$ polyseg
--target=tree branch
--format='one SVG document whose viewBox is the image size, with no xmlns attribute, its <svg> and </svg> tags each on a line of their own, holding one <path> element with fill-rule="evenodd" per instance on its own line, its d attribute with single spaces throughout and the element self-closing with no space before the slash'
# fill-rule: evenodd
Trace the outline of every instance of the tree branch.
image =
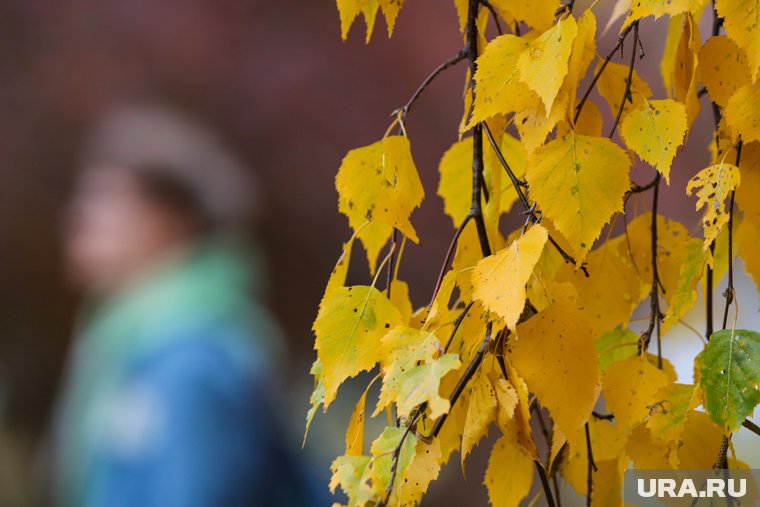
<svg viewBox="0 0 760 507">
<path fill-rule="evenodd" d="M 743 426 L 757 435 L 760 436 L 760 426 L 757 425 L 748 419 L 745 419 L 742 424 Z"/>
<path fill-rule="evenodd" d="M 657 338 L 657 346 L 658 368 L 662 368 L 660 329 L 662 316 L 660 309 L 659 298 L 659 290 L 663 286 L 659 278 L 657 263 L 657 247 L 658 235 L 657 226 L 658 204 L 660 173 L 656 172 L 654 183 L 651 226 L 650 225 L 651 238 L 652 287 L 650 293 L 650 321 L 647 329 L 642 335 L 640 347 L 640 352 L 648 349 L 651 340 L 652 334 L 656 332 Z"/>
<path fill-rule="evenodd" d="M 498 34 L 501 35 L 503 34 L 502 28 L 499 21 L 497 12 L 489 0 L 480 0 L 481 5 L 482 5 L 489 10 L 491 14 L 495 24 Z"/>
<path fill-rule="evenodd" d="M 616 44 L 609 53 L 604 60 L 598 71 L 597 71 L 583 96 L 576 107 L 576 112 L 573 120 L 573 124 L 577 123 L 579 117 L 584 106 L 597 82 L 614 55 L 622 46 L 625 40 L 633 27 L 633 25 L 629 25 L 619 37 Z"/>
<path fill-rule="evenodd" d="M 722 325 L 723 329 L 726 329 L 727 325 L 729 307 L 734 300 L 735 294 L 733 280 L 733 224 L 734 212 L 735 190 L 732 190 L 730 194 L 729 209 L 728 234 L 728 281 L 726 289 L 723 294 L 725 298 L 725 304 Z M 741 137 L 736 146 L 736 159 L 735 164 L 738 168 L 741 160 L 742 144 Z"/>
<path fill-rule="evenodd" d="M 598 470 L 593 457 L 589 426 L 588 421 L 585 425 L 585 433 L 587 449 L 587 459 L 588 463 L 587 474 L 587 495 L 586 506 L 591 507 L 591 502 L 593 487 L 593 472 Z"/>
<path fill-rule="evenodd" d="M 518 197 L 524 208 L 525 213 L 534 224 L 539 222 L 540 218 L 535 213 L 534 208 L 529 202 L 522 189 L 523 183 L 519 181 L 511 169 L 499 147 L 488 126 L 484 121 L 481 124 L 485 133 L 501 164 L 507 173 L 518 196 Z M 550 235 L 548 238 L 550 242 L 562 257 L 565 262 L 577 266 L 575 259 L 561 248 L 562 247 Z M 586 266 L 582 264 L 579 269 L 583 271 L 587 278 L 589 275 Z"/>
<path fill-rule="evenodd" d="M 492 322 L 488 322 L 486 329 L 485 337 L 483 342 L 449 397 L 450 406 L 449 413 L 471 379 L 481 364 L 485 351 L 491 340 Z M 438 436 L 447 418 L 448 413 L 443 413 L 436 421 L 429 436 L 433 438 Z"/>
<path fill-rule="evenodd" d="M 631 49 L 631 57 L 625 90 L 617 114 L 616 118 L 608 137 L 612 138 L 621 119 L 626 101 L 630 100 L 630 94 L 636 57 L 637 46 L 640 43 L 639 38 L 639 21 L 637 20 L 632 24 L 634 33 L 634 41 L 633 46 Z"/>
</svg>

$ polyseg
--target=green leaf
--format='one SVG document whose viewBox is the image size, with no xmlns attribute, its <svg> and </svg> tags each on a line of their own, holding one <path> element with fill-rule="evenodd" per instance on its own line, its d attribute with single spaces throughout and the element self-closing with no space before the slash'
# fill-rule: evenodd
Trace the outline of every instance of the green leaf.
<svg viewBox="0 0 760 507">
<path fill-rule="evenodd" d="M 754 331 L 737 329 L 727 329 L 714 332 L 706 348 L 696 359 L 700 375 L 699 383 L 704 393 L 706 410 L 714 421 L 729 432 L 737 431 L 746 417 L 750 416 L 760 400 L 760 391 L 757 386 L 760 381 L 760 333 Z"/>
</svg>

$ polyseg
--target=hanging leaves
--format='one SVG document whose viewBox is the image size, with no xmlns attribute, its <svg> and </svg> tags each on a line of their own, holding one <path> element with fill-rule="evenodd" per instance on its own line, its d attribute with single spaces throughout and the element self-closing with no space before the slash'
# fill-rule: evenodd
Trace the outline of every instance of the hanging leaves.
<svg viewBox="0 0 760 507">
<path fill-rule="evenodd" d="M 591 505 L 620 505 L 625 468 L 708 468 L 728 462 L 741 467 L 724 445 L 760 402 L 760 333 L 731 326 L 740 313 L 733 283 L 737 250 L 749 275 L 759 284 L 760 190 L 760 43 L 757 0 L 716 0 L 715 34 L 703 41 L 697 28 L 711 11 L 706 0 L 617 0 L 601 34 L 624 17 L 616 43 L 600 42 L 595 14 L 574 2 L 513 0 L 452 0 L 459 22 L 451 34 L 463 49 L 434 70 L 393 118 L 381 140 L 348 152 L 335 177 L 339 208 L 353 230 L 327 283 L 313 327 L 317 357 L 311 370 L 315 382 L 306 419 L 307 431 L 318 408 L 328 408 L 342 383 L 368 370 L 374 375 L 347 417 L 345 453 L 332 463 L 331 491 L 343 490 L 350 506 L 416 506 L 456 450 L 463 473 L 467 458 L 497 430 L 483 481 L 492 505 L 562 504 L 563 489 L 546 486 L 559 476 Z M 417 243 L 426 235 L 412 225 L 411 216 L 425 195 L 410 149 L 415 133 L 407 124 L 412 105 L 439 75 L 465 59 L 462 120 L 450 127 L 460 135 L 439 160 L 437 193 L 454 229 L 448 248 L 429 257 L 442 260 L 430 297 L 416 302 L 420 290 L 402 258 L 407 238 Z M 694 359 L 694 384 L 678 383 L 669 356 L 676 353 L 674 335 L 702 335 L 689 320 L 701 290 L 712 316 L 722 301 L 725 329 L 713 333 L 716 321 L 704 327 L 711 336 L 705 350 Z M 357 17 L 364 17 L 369 41 L 378 12 L 392 34 L 403 0 L 336 0 L 344 39 Z M 665 216 L 665 185 L 681 185 L 686 178 L 685 195 L 696 194 L 704 238 L 693 238 L 688 226 Z M 366 249 L 371 285 L 345 286 L 355 239 Z M 638 61 L 660 51 L 661 89 Z M 650 23 L 663 16 L 667 33 L 663 48 L 652 48 Z M 708 155 L 690 133 L 711 122 L 713 133 Z M 389 426 L 374 435 L 365 417 L 374 399 L 373 418 L 386 413 Z M 712 105 L 712 115 L 699 115 L 701 95 Z M 727 272 L 728 287 L 720 299 L 715 287 Z M 439 101 L 439 107 L 460 114 L 462 106 Z M 705 169 L 696 172 L 692 162 L 701 156 Z M 646 164 L 631 172 L 633 155 Z"/>
</svg>

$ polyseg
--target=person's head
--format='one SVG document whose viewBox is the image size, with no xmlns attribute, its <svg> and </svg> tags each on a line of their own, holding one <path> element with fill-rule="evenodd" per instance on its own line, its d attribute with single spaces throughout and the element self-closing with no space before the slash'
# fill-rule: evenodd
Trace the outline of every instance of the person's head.
<svg viewBox="0 0 760 507">
<path fill-rule="evenodd" d="M 88 291 L 107 294 L 118 290 L 135 275 L 167 256 L 218 230 L 237 227 L 249 217 L 254 199 L 250 177 L 234 157 L 207 131 L 172 113 L 154 108 L 120 108 L 107 116 L 94 130 L 87 144 L 81 173 L 72 199 L 66 245 L 68 261 L 75 282 Z"/>
</svg>

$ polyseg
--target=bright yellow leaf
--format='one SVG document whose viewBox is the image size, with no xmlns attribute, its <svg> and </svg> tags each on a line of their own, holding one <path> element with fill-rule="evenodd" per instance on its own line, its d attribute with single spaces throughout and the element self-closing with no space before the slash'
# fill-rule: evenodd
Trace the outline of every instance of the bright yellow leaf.
<svg viewBox="0 0 760 507">
<path fill-rule="evenodd" d="M 629 71 L 629 65 L 612 62 L 609 62 L 600 77 L 597 84 L 597 88 L 600 94 L 606 101 L 609 106 L 613 119 L 617 116 L 623 97 Z M 623 118 L 632 108 L 636 107 L 651 96 L 651 91 L 646 82 L 641 79 L 635 69 L 632 76 L 631 93 L 631 102 L 626 101 L 624 107 Z M 596 72 L 598 72 L 602 62 L 597 63 Z"/>
<path fill-rule="evenodd" d="M 729 221 L 729 216 L 725 208 L 725 202 L 731 191 L 735 190 L 740 184 L 740 173 L 738 167 L 725 163 L 721 163 L 704 168 L 688 182 L 686 191 L 690 196 L 695 190 L 698 198 L 696 205 L 697 211 L 705 206 L 705 211 L 702 219 L 704 234 L 704 250 L 708 249 L 710 245 Z"/>
<path fill-rule="evenodd" d="M 366 409 L 366 396 L 372 383 L 370 383 L 363 393 L 353 410 L 346 433 L 346 448 L 345 455 L 350 456 L 359 456 L 363 454 L 364 429 Z"/>
<path fill-rule="evenodd" d="M 599 382 L 600 374 L 595 351 L 595 335 L 592 328 L 578 316 L 577 306 L 568 303 L 556 302 L 523 323 L 517 326 L 516 339 L 508 341 L 508 346 L 514 366 L 541 404 L 549 410 L 554 421 L 571 443 L 576 442 L 593 409 L 599 394 Z M 572 405 L 566 402 L 572 398 Z"/>
<path fill-rule="evenodd" d="M 760 141 L 760 106 L 760 80 L 753 84 L 747 84 L 738 89 L 730 98 L 725 109 L 726 121 L 733 137 L 735 141 L 741 136 L 743 142 Z"/>
<path fill-rule="evenodd" d="M 487 488 L 491 505 L 502 507 L 519 506 L 521 501 L 528 493 L 532 484 L 534 467 L 533 460 L 526 456 L 507 438 L 503 436 L 494 444 L 487 466 L 484 483 Z M 505 480 L 504 473 L 509 469 L 509 480 Z"/>
<path fill-rule="evenodd" d="M 711 100 L 720 106 L 725 108 L 729 99 L 737 89 L 749 82 L 750 77 L 749 70 L 745 53 L 737 47 L 735 43 L 725 35 L 710 37 L 701 48 L 699 54 L 701 79 L 709 94 Z"/>
<path fill-rule="evenodd" d="M 700 102 L 697 96 L 699 84 L 698 57 L 700 46 L 700 37 L 697 25 L 691 14 L 684 14 L 681 36 L 675 51 L 675 60 L 673 66 L 672 82 L 674 98 L 685 105 L 688 125 L 692 126 L 700 110 Z"/>
<path fill-rule="evenodd" d="M 496 390 L 482 367 L 472 380 L 472 387 L 462 439 L 461 460 L 463 468 L 466 459 L 470 452 L 488 432 L 489 427 L 496 420 L 498 404 Z"/>
<path fill-rule="evenodd" d="M 658 0 L 637 0 L 631 3 L 630 11 L 623 25 L 626 26 L 636 20 L 651 16 L 656 19 L 665 15 L 673 16 L 687 12 L 697 15 L 701 14 L 706 0 L 670 0 L 666 1 Z"/>
<path fill-rule="evenodd" d="M 561 85 L 568 72 L 568 61 L 577 31 L 577 25 L 574 17 L 569 16 L 556 24 L 530 43 L 522 51 L 518 59 L 518 68 L 521 81 L 525 83 L 542 98 L 547 117 L 552 110 L 552 107 Z"/>
<path fill-rule="evenodd" d="M 668 384 L 668 377 L 666 373 L 659 369 L 642 356 L 636 356 L 612 364 L 602 373 L 602 389 L 607 406 L 610 412 L 614 413 L 616 422 L 626 428 L 630 428 L 645 421 L 650 413 L 650 406 L 656 402 L 659 390 Z"/>
<path fill-rule="evenodd" d="M 700 411 L 692 410 L 687 415 L 686 422 L 677 446 L 678 452 L 678 466 L 682 469 L 711 469 L 717 457 L 716 451 L 719 447 L 724 433 L 718 425 L 714 423 L 708 414 Z"/>
<path fill-rule="evenodd" d="M 677 150 L 683 143 L 687 128 L 687 121 L 686 108 L 682 103 L 669 99 L 644 102 L 630 112 L 622 121 L 620 127 L 620 134 L 627 146 L 635 152 L 640 158 L 656 168 L 664 177 L 668 185 L 671 165 Z"/>
<path fill-rule="evenodd" d="M 323 366 L 323 375 L 325 394 L 324 405 L 326 409 L 335 398 L 339 385 L 345 380 L 373 367 L 380 358 L 380 340 L 387 330 L 401 324 L 401 318 L 398 311 L 383 294 L 373 287 L 365 286 L 342 287 L 325 295 L 313 326 L 316 337 L 315 347 L 320 361 Z"/>
<path fill-rule="evenodd" d="M 510 34 L 506 34 L 498 37 L 489 42 L 484 51 L 477 61 L 475 96 L 473 111 L 465 130 L 469 129 L 479 122 L 500 114 L 507 114 L 525 109 L 536 104 L 540 99 L 520 78 L 517 64 L 521 53 L 529 45 L 524 39 Z"/>
<path fill-rule="evenodd" d="M 339 196 L 339 211 L 348 217 L 350 226 L 355 230 L 367 221 L 378 222 L 398 229 L 406 236 L 417 243 L 418 237 L 409 219 L 412 211 L 422 203 L 424 192 L 411 155 L 409 140 L 403 136 L 391 136 L 365 147 L 352 150 L 344 157 L 336 177 L 336 186 Z"/>
<path fill-rule="evenodd" d="M 568 71 L 563 83 L 561 89 L 565 91 L 569 97 L 567 112 L 570 117 L 574 116 L 575 112 L 576 98 L 576 94 L 579 83 L 586 73 L 590 64 L 593 60 L 596 54 L 596 19 L 592 10 L 588 8 L 580 17 L 577 22 L 577 34 L 573 42 L 568 65 Z M 587 132 L 581 132 L 579 133 L 590 134 Z M 593 133 L 589 135 L 597 135 Z"/>
<path fill-rule="evenodd" d="M 546 229 L 539 225 L 534 225 L 526 233 L 500 252 L 485 258 L 476 265 L 472 275 L 473 289 L 473 296 L 484 304 L 486 308 L 500 316 L 511 330 L 516 325 L 525 305 L 526 295 L 525 285 L 529 279 L 548 237 Z"/>
<path fill-rule="evenodd" d="M 605 225 L 616 212 L 623 211 L 623 197 L 629 186 L 630 158 L 621 148 L 608 139 L 570 133 L 562 138 L 556 139 L 535 151 L 531 157 L 526 175 L 529 185 L 530 196 L 537 201 L 543 213 L 569 242 L 576 261 L 582 261 Z"/>
<path fill-rule="evenodd" d="M 760 3 L 756 0 L 715 0 L 715 7 L 723 21 L 723 26 L 728 36 L 747 54 L 752 80 L 756 80 L 760 66 L 760 22 Z"/>
<path fill-rule="evenodd" d="M 429 484 L 437 478 L 441 468 L 441 456 L 440 441 L 436 438 L 430 445 L 421 440 L 417 442 L 415 452 L 411 462 L 403 479 L 397 482 L 396 492 L 402 507 L 417 505 L 428 488 Z"/>
</svg>

